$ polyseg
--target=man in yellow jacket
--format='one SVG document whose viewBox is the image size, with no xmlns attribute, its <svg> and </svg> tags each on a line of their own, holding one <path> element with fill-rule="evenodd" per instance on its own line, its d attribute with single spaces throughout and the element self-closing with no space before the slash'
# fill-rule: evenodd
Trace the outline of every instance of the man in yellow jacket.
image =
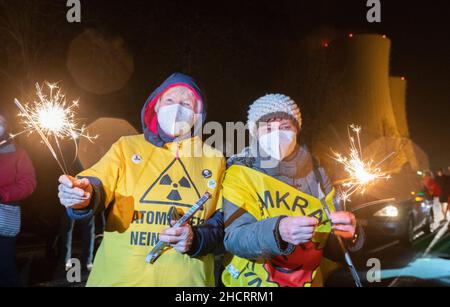
<svg viewBox="0 0 450 307">
<path fill-rule="evenodd" d="M 222 154 L 203 143 L 198 134 L 205 116 L 205 101 L 199 88 L 189 76 L 177 73 L 170 77 L 152 93 L 145 104 L 141 115 L 144 134 L 121 138 L 97 164 L 79 174 L 76 178 L 65 176 L 60 177 L 59 195 L 61 203 L 66 207 L 70 218 L 82 219 L 104 211 L 107 219 L 104 238 L 95 258 L 87 286 L 214 286 L 214 253 L 223 250 L 223 217 L 217 201 L 225 164 Z M 169 228 L 170 218 L 168 212 L 173 205 L 177 210 L 186 212 L 207 191 L 213 196 L 186 226 Z M 153 264 L 146 263 L 145 258 L 158 239 L 171 244 Z"/>
</svg>

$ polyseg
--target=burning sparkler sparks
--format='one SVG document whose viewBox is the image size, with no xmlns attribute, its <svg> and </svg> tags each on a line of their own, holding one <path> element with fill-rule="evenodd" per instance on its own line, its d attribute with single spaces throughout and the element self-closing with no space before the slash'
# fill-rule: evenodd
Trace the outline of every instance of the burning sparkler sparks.
<svg viewBox="0 0 450 307">
<path fill-rule="evenodd" d="M 44 87 L 36 83 L 36 93 L 37 99 L 31 105 L 24 105 L 16 98 L 15 103 L 20 111 L 19 115 L 25 128 L 22 132 L 10 136 L 15 137 L 21 134 L 26 133 L 30 134 L 34 132 L 38 134 L 44 143 L 48 148 L 64 174 L 68 174 L 68 169 L 60 145 L 60 140 L 69 139 L 73 140 L 75 145 L 76 151 L 75 158 L 77 155 L 77 139 L 83 137 L 92 141 L 97 136 L 90 136 L 86 131 L 84 126 L 78 127 L 75 117 L 74 109 L 78 107 L 78 100 L 68 103 L 66 98 L 57 84 L 45 83 L 49 91 L 45 94 Z M 51 142 L 52 139 L 58 148 L 59 155 L 58 155 Z"/>
<path fill-rule="evenodd" d="M 339 153 L 333 152 L 333 159 L 343 166 L 344 170 L 348 175 L 348 177 L 338 182 L 337 182 L 341 187 L 339 194 L 345 205 L 346 201 L 349 201 L 352 195 L 358 192 L 363 194 L 370 185 L 381 179 L 391 179 L 390 175 L 382 171 L 379 166 L 396 153 L 394 151 L 379 162 L 377 162 L 370 160 L 365 161 L 363 158 L 360 135 L 362 128 L 359 126 L 351 125 L 348 132 L 349 136 L 350 148 L 348 156 Z"/>
</svg>

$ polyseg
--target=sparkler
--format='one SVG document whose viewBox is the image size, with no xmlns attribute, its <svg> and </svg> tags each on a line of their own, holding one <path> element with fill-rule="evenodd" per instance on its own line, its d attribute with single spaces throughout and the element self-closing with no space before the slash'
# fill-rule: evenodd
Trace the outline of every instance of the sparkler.
<svg viewBox="0 0 450 307">
<path fill-rule="evenodd" d="M 48 93 L 44 92 L 44 87 L 36 83 L 36 93 L 37 99 L 30 105 L 24 105 L 16 98 L 15 103 L 20 111 L 19 115 L 25 128 L 22 132 L 16 134 L 11 136 L 12 138 L 25 133 L 30 134 L 34 132 L 39 135 L 64 174 L 68 174 L 68 169 L 61 149 L 60 140 L 69 139 L 73 140 L 76 149 L 75 158 L 78 152 L 77 139 L 84 137 L 92 141 L 97 137 L 88 135 L 84 126 L 78 127 L 75 117 L 74 109 L 78 107 L 78 99 L 68 103 L 66 98 L 57 84 L 45 83 L 45 84 L 48 89 Z M 58 153 L 52 145 L 51 140 L 55 142 Z"/>
<path fill-rule="evenodd" d="M 364 160 L 362 151 L 360 133 L 361 135 L 361 126 L 351 125 L 348 130 L 350 148 L 348 156 L 339 153 L 333 152 L 333 159 L 343 166 L 348 176 L 348 177 L 337 182 L 342 187 L 339 191 L 339 195 L 343 201 L 345 209 L 346 201 L 350 201 L 350 197 L 357 192 L 363 194 L 370 185 L 381 179 L 391 179 L 390 175 L 382 171 L 379 166 L 396 153 L 392 152 L 380 161 L 376 162 L 372 160 Z"/>
<path fill-rule="evenodd" d="M 350 146 L 348 157 L 340 153 L 333 152 L 333 159 L 342 165 L 348 176 L 348 177 L 335 183 L 340 184 L 342 188 L 338 191 L 343 202 L 344 211 L 346 211 L 346 203 L 355 192 L 364 193 L 368 186 L 381 179 L 390 179 L 389 175 L 381 171 L 380 166 L 395 153 L 390 154 L 376 164 L 373 160 L 364 161 L 363 156 L 360 135 L 362 128 L 359 126 L 351 125 L 348 130 Z M 340 236 L 336 236 L 337 240 L 342 251 L 349 270 L 357 287 L 363 287 L 360 278 L 351 258 L 350 254 L 343 240 Z M 331 212 L 326 201 L 323 187 L 323 179 L 318 171 L 317 174 L 319 178 L 319 198 L 321 202 L 328 220 L 331 220 Z"/>
</svg>

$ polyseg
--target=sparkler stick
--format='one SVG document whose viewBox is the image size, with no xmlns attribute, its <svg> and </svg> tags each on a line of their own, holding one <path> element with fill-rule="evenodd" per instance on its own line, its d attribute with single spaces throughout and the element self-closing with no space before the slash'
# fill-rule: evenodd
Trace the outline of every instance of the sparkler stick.
<svg viewBox="0 0 450 307">
<path fill-rule="evenodd" d="M 25 133 L 26 132 L 27 132 L 25 129 L 24 131 L 14 134 L 9 134 L 9 137 L 6 139 L 0 142 L 0 146 L 1 146 L 17 137 L 18 136 Z"/>
<path fill-rule="evenodd" d="M 360 278 L 351 258 L 350 254 L 341 237 L 337 235 L 335 235 L 335 236 L 344 255 L 344 258 L 351 274 L 357 288 L 358 287 L 363 287 Z M 324 211 L 327 216 L 327 217 L 331 222 L 331 213 L 325 200 L 325 196 L 324 196 L 320 198 L 320 200 L 324 208 Z M 334 230 L 331 231 L 334 232 Z"/>
<path fill-rule="evenodd" d="M 442 227 L 439 231 L 435 236 L 426 249 L 423 255 L 423 257 L 427 256 L 436 244 L 447 232 L 449 228 L 449 225 L 450 221 L 447 221 Z"/>
<path fill-rule="evenodd" d="M 60 156 L 63 157 L 63 153 L 59 142 L 57 137 L 55 135 L 54 140 L 55 138 L 55 142 L 57 146 Z M 67 171 L 63 174 L 67 174 L 68 172 L 68 168 L 66 162 L 64 158 L 62 158 L 62 163 L 63 161 L 64 169 Z"/>
<path fill-rule="evenodd" d="M 362 284 L 360 278 L 351 258 L 350 254 L 345 244 L 340 236 L 335 235 L 342 252 L 343 252 L 345 261 L 353 279 L 356 287 L 362 287 Z M 319 181 L 318 188 L 319 199 L 321 203 L 326 216 L 330 224 L 332 219 L 331 216 L 331 212 L 328 205 L 326 201 L 326 196 L 324 192 L 323 183 L 323 179 L 321 174 L 317 167 L 315 167 L 315 173 L 316 177 Z M 334 229 L 331 229 L 331 232 L 334 233 Z"/>
</svg>

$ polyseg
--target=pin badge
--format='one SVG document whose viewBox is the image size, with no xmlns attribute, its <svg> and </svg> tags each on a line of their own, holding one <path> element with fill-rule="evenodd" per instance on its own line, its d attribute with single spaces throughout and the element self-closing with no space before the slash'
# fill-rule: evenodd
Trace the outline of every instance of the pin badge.
<svg viewBox="0 0 450 307">
<path fill-rule="evenodd" d="M 140 164 L 142 161 L 142 157 L 140 155 L 136 154 L 135 153 L 132 157 L 132 162 L 135 164 Z"/>
<path fill-rule="evenodd" d="M 206 178 L 210 178 L 212 176 L 212 172 L 208 169 L 204 169 L 202 172 L 203 177 Z"/>
<path fill-rule="evenodd" d="M 217 184 L 218 183 L 214 180 L 212 179 L 210 180 L 209 180 L 207 184 L 208 188 L 212 189 L 216 188 Z"/>
</svg>

